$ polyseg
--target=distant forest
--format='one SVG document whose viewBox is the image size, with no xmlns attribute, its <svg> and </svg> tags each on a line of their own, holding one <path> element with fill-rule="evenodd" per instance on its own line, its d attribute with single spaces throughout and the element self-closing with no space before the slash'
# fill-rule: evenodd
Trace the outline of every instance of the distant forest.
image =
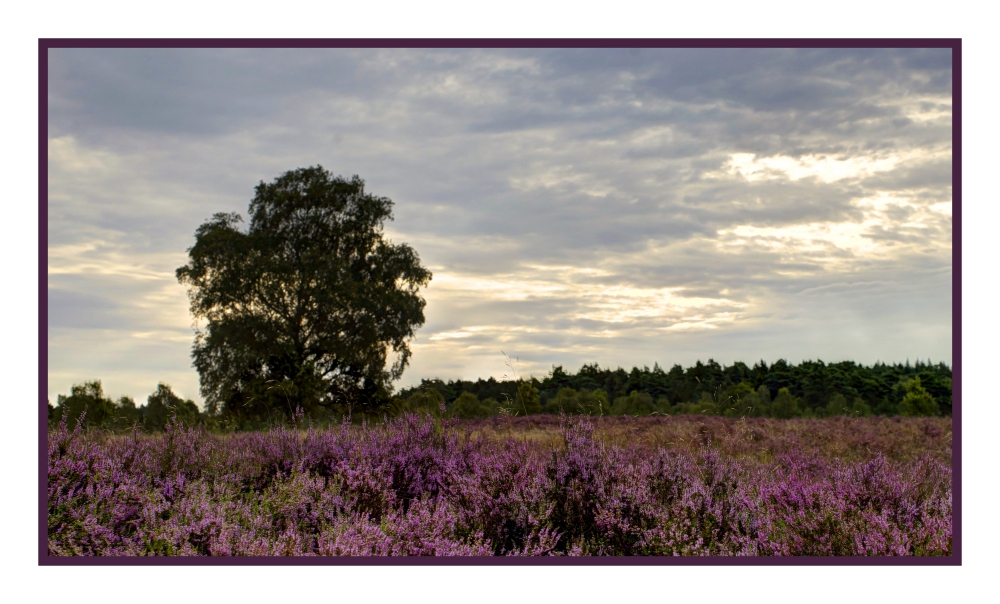
<svg viewBox="0 0 1000 604">
<path fill-rule="evenodd" d="M 458 380 L 423 379 L 419 386 L 401 389 L 376 412 L 364 413 L 341 406 L 317 410 L 307 420 L 320 425 L 341 421 L 346 414 L 356 420 L 375 421 L 413 411 L 466 419 L 496 415 L 573 414 L 632 416 L 701 414 L 733 417 L 812 418 L 838 415 L 927 416 L 950 416 L 952 412 L 952 370 L 943 363 L 888 364 L 862 365 L 849 361 L 828 364 L 821 361 L 806 361 L 796 366 L 782 359 L 769 366 L 764 360 L 750 367 L 741 361 L 726 367 L 710 359 L 685 369 L 677 364 L 665 372 L 657 363 L 652 368 L 612 369 L 585 364 L 575 375 L 556 365 L 544 379 L 502 380 L 490 379 Z M 183 400 L 162 383 L 143 405 L 137 406 L 131 397 L 123 396 L 116 402 L 105 396 L 98 380 L 73 387 L 70 395 L 59 395 L 56 406 L 49 404 L 49 425 L 65 419 L 73 426 L 83 414 L 87 426 L 116 430 L 139 428 L 149 432 L 159 431 L 172 422 L 224 430 L 249 430 L 285 423 L 293 418 L 294 410 L 274 407 L 265 418 L 203 412 L 192 400 Z"/>
<path fill-rule="evenodd" d="M 530 386 L 495 379 L 468 381 L 423 380 L 420 386 L 401 390 L 395 398 L 407 401 L 421 393 L 439 395 L 450 411 L 463 396 L 472 404 L 471 395 L 492 412 L 505 404 L 515 413 L 600 413 L 612 415 L 689 414 L 783 417 L 820 417 L 834 415 L 952 415 L 952 370 L 944 363 L 887 364 L 861 365 L 851 361 L 827 364 L 822 361 L 806 361 L 796 365 L 780 360 L 771 365 L 761 361 L 751 366 L 741 362 L 726 367 L 710 359 L 685 369 L 678 364 L 665 371 L 657 363 L 651 368 L 613 369 L 585 364 L 575 375 L 556 365 L 544 379 L 530 378 Z"/>
</svg>

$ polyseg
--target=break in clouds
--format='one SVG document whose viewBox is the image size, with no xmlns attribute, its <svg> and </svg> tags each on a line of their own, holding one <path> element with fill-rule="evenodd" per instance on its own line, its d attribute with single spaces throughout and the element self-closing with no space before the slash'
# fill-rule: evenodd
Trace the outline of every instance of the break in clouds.
<svg viewBox="0 0 1000 604">
<path fill-rule="evenodd" d="M 919 358 L 951 363 L 952 93 L 951 50 L 700 50 L 696 49 L 588 50 L 268 50 L 53 49 L 49 51 L 49 398 L 89 379 L 102 379 L 107 393 L 144 399 L 163 380 L 183 396 L 201 400 L 190 354 L 194 334 L 185 290 L 174 278 L 199 225 L 216 212 L 246 212 L 255 185 L 293 168 L 319 164 L 339 175 L 364 177 L 369 191 L 395 201 L 388 237 L 412 245 L 435 276 L 424 292 L 426 323 L 416 334 L 411 364 L 397 387 L 417 383 L 423 378 L 465 379 L 510 374 L 500 350 L 518 359 L 518 374 L 543 376 L 555 363 L 575 372 L 584 362 L 613 367 L 688 365 L 711 357 L 721 363 L 810 359 L 900 362 Z"/>
</svg>

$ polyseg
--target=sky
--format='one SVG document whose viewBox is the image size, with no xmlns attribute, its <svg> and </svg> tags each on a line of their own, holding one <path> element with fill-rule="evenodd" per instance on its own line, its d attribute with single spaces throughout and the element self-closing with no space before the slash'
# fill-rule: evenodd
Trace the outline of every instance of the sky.
<svg viewBox="0 0 1000 604">
<path fill-rule="evenodd" d="M 49 51 L 48 180 L 49 399 L 77 384 L 100 378 L 108 395 L 129 395 L 141 403 L 163 381 L 184 397 L 202 401 L 190 356 L 194 333 L 185 289 L 175 278 L 199 225 L 218 212 L 246 212 L 255 185 L 298 167 L 319 164 L 336 174 L 362 176 L 369 192 L 394 200 L 394 221 L 385 224 L 387 238 L 413 246 L 434 277 L 424 292 L 426 323 L 415 332 L 412 361 L 396 387 L 418 384 L 422 378 L 461 379 L 510 375 L 505 353 L 519 375 L 542 377 L 556 364 L 574 373 L 584 362 L 609 367 L 692 365 L 696 360 L 739 361 L 952 362 L 951 50 L 723 49 L 327 49 L 54 49 Z"/>
</svg>

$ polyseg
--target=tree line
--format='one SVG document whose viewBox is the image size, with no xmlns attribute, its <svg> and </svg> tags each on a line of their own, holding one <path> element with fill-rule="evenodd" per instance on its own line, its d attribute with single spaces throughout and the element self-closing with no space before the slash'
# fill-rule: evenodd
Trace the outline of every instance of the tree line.
<svg viewBox="0 0 1000 604">
<path fill-rule="evenodd" d="M 73 427 L 83 415 L 84 425 L 112 430 L 138 428 L 148 432 L 162 431 L 170 421 L 187 425 L 203 425 L 212 430 L 250 430 L 287 423 L 300 414 L 321 425 L 342 421 L 345 416 L 370 421 L 412 413 L 467 419 L 504 415 L 573 414 L 621 416 L 678 415 L 718 415 L 730 417 L 813 418 L 841 415 L 926 416 L 950 416 L 952 412 L 952 369 L 945 364 L 927 362 L 863 365 L 848 361 L 827 364 L 822 361 L 805 361 L 795 366 L 782 359 L 769 366 L 764 360 L 750 366 L 739 361 L 728 367 L 711 360 L 685 368 L 675 364 L 668 372 L 659 366 L 625 369 L 600 368 L 597 364 L 584 365 L 575 375 L 556 365 L 544 378 L 455 380 L 424 379 L 419 386 L 401 389 L 379 409 L 341 405 L 304 410 L 291 404 L 268 409 L 267 416 L 256 413 L 235 414 L 219 409 L 200 410 L 193 401 L 181 399 L 165 384 L 160 383 L 145 404 L 137 407 L 133 398 L 124 396 L 115 401 L 104 395 L 100 380 L 73 386 L 70 395 L 58 395 L 56 406 L 49 405 L 50 424 L 66 419 Z"/>
<path fill-rule="evenodd" d="M 70 395 L 58 395 L 56 405 L 48 401 L 48 419 L 50 427 L 64 421 L 71 427 L 75 427 L 82 422 L 83 426 L 100 428 L 108 430 L 128 430 L 136 428 L 149 432 L 162 431 L 168 423 L 193 425 L 205 422 L 211 418 L 199 409 L 198 405 L 189 399 L 185 400 L 174 394 L 170 386 L 162 383 L 149 395 L 145 404 L 137 406 L 134 399 L 128 396 L 121 396 L 118 400 L 114 400 L 104 394 L 101 380 L 95 380 L 72 386 Z"/>
<path fill-rule="evenodd" d="M 781 360 L 769 365 L 763 360 L 751 366 L 739 361 L 727 367 L 710 359 L 687 368 L 677 365 L 666 371 L 659 366 L 625 369 L 600 368 L 597 364 L 584 365 L 575 375 L 556 365 L 547 376 L 518 382 L 488 379 L 448 381 L 424 379 L 419 386 L 401 390 L 394 399 L 397 405 L 418 397 L 436 397 L 455 415 L 483 417 L 503 411 L 522 414 L 549 413 L 623 415 L 635 416 L 693 414 L 785 418 L 841 415 L 926 416 L 950 416 L 952 412 L 952 370 L 946 364 L 927 362 L 863 365 L 850 361 L 828 364 L 821 361 L 805 361 L 797 365 Z"/>
</svg>

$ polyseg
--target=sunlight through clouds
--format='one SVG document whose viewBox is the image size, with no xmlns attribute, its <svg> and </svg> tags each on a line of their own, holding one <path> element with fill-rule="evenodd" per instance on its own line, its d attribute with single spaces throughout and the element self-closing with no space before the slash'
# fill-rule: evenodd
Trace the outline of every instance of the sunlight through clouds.
<svg viewBox="0 0 1000 604">
<path fill-rule="evenodd" d="M 907 118 L 916 122 L 939 122 L 950 125 L 952 120 L 952 99 L 948 96 L 902 96 L 904 97 L 880 103 L 882 106 L 896 108 Z"/>
<path fill-rule="evenodd" d="M 685 319 L 694 312 L 714 308 L 725 308 L 740 307 L 744 305 L 722 298 L 684 297 L 679 295 L 685 288 L 646 289 L 618 286 L 612 286 L 591 290 L 584 290 L 579 293 L 585 304 L 584 312 L 579 312 L 576 317 L 611 323 L 619 323 L 642 317 L 659 318 L 669 321 L 679 321 Z"/>
<path fill-rule="evenodd" d="M 928 243 L 937 245 L 941 251 L 950 255 L 950 201 L 928 205 L 917 204 L 905 197 L 898 197 L 886 192 L 882 192 L 875 196 L 855 200 L 853 205 L 862 211 L 862 220 L 856 221 L 799 224 L 781 227 L 762 227 L 751 225 L 742 225 L 718 231 L 721 248 L 732 249 L 753 246 L 787 254 L 801 260 L 806 256 L 824 262 L 824 268 L 851 271 L 857 259 L 890 259 L 906 253 L 901 247 L 925 247 Z M 875 237 L 872 233 L 890 230 L 902 232 L 907 229 L 923 231 L 920 241 L 900 243 Z M 902 221 L 892 216 L 893 211 L 905 212 L 907 219 Z M 833 251 L 849 253 L 849 256 L 829 256 Z"/>
<path fill-rule="evenodd" d="M 720 323 L 736 322 L 746 304 L 723 298 L 684 296 L 684 287 L 664 288 L 644 288 L 579 281 L 580 277 L 606 276 L 613 273 L 600 269 L 547 266 L 528 266 L 522 275 L 534 274 L 539 276 L 530 281 L 500 280 L 494 281 L 448 274 L 438 274 L 428 293 L 431 302 L 440 296 L 457 297 L 475 297 L 480 300 L 523 301 L 533 298 L 548 300 L 559 299 L 567 310 L 550 312 L 544 318 L 544 322 L 554 326 L 549 328 L 478 325 L 439 331 L 430 335 L 428 340 L 434 342 L 482 337 L 503 332 L 567 334 L 572 333 L 582 336 L 607 338 L 640 323 L 647 329 L 717 329 Z M 575 332 L 568 326 L 582 321 L 589 325 L 588 329 Z"/>
<path fill-rule="evenodd" d="M 751 182 L 760 180 L 778 178 L 787 178 L 791 180 L 814 177 L 825 183 L 829 183 L 848 178 L 856 178 L 892 170 L 902 159 L 898 156 L 891 156 L 883 158 L 871 157 L 846 157 L 836 158 L 808 155 L 797 158 L 779 155 L 759 158 L 753 153 L 737 153 L 732 155 L 726 166 L 726 173 L 744 178 Z"/>
</svg>

